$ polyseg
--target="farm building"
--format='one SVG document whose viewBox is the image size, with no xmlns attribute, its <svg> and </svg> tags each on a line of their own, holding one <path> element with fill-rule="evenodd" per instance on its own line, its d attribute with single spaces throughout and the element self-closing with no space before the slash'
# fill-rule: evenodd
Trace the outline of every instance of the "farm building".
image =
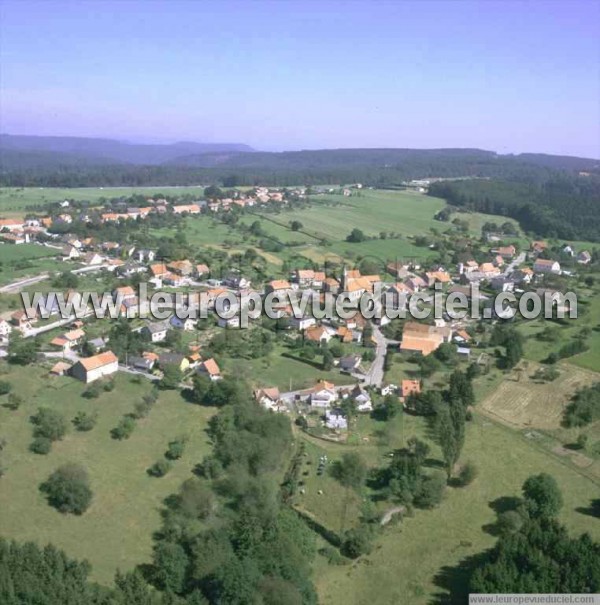
<svg viewBox="0 0 600 605">
<path fill-rule="evenodd" d="M 71 374 L 76 378 L 86 383 L 92 382 L 100 378 L 116 373 L 118 370 L 118 359 L 112 351 L 107 351 L 88 358 L 81 359 L 71 368 Z"/>
</svg>

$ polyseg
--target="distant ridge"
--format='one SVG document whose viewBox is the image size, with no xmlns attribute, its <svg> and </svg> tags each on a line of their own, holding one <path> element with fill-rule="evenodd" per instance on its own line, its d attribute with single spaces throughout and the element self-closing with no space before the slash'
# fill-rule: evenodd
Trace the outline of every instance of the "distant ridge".
<svg viewBox="0 0 600 605">
<path fill-rule="evenodd" d="M 7 156 L 9 152 L 17 152 L 21 154 L 37 154 L 48 153 L 64 155 L 63 162 L 70 165 L 74 161 L 89 163 L 90 160 L 101 164 L 112 163 L 122 163 L 138 165 L 157 165 L 175 160 L 177 157 L 208 153 L 254 152 L 250 146 L 239 143 L 211 143 L 179 142 L 171 144 L 145 144 L 129 143 L 111 139 L 55 136 L 37 136 L 0 134 L 0 153 Z"/>
</svg>

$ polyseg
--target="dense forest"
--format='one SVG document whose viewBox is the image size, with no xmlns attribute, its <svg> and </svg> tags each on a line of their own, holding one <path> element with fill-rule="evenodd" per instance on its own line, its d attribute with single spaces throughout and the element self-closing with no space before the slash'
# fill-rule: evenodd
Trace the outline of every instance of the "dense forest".
<svg viewBox="0 0 600 605">
<path fill-rule="evenodd" d="M 274 153 L 260 152 L 211 152 L 180 156 L 162 163 L 150 163 L 140 165 L 104 155 L 97 158 L 79 153 L 52 153 L 46 150 L 30 150 L 10 149 L 0 146 L 0 186 L 40 186 L 49 187 L 183 185 L 207 183 L 220 183 L 226 186 L 247 185 L 306 185 L 361 182 L 365 185 L 383 187 L 400 185 L 404 180 L 439 177 L 448 178 L 471 177 L 509 179 L 524 182 L 545 182 L 559 171 L 598 171 L 598 160 L 534 154 L 520 155 L 500 155 L 490 151 L 467 149 L 412 150 L 408 149 L 359 149 L 313 150 Z"/>
<path fill-rule="evenodd" d="M 528 179 L 524 181 L 514 179 L 508 180 L 475 180 L 449 181 L 433 183 L 429 189 L 429 195 L 443 198 L 451 205 L 485 213 L 509 216 L 519 221 L 523 229 L 545 237 L 600 241 L 600 178 L 594 175 L 584 176 L 556 173 L 546 180 Z"/>
</svg>

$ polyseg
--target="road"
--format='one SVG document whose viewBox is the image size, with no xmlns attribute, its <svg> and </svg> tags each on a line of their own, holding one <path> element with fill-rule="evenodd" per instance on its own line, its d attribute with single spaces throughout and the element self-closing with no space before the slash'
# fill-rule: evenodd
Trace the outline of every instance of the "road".
<svg viewBox="0 0 600 605">
<path fill-rule="evenodd" d="M 0 293 L 18 293 L 21 289 L 47 279 L 51 276 L 47 273 L 44 273 L 37 276 L 18 280 L 0 288 Z"/>
</svg>

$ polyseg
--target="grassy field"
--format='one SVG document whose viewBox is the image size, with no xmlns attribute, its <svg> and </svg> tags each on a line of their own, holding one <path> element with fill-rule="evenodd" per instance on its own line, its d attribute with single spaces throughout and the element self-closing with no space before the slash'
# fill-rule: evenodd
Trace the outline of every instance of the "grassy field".
<svg viewBox="0 0 600 605">
<path fill-rule="evenodd" d="M 519 433 L 490 421 L 476 413 L 474 422 L 469 423 L 462 460 L 474 460 L 480 471 L 479 477 L 468 488 L 449 488 L 442 505 L 431 511 L 417 511 L 414 518 L 408 518 L 401 524 L 386 528 L 373 553 L 347 566 L 330 566 L 321 558 L 315 564 L 315 579 L 321 603 L 325 605 L 362 605 L 366 603 L 393 605 L 399 603 L 424 604 L 434 602 L 436 597 L 447 592 L 436 578 L 447 566 L 456 566 L 466 557 L 479 553 L 493 545 L 495 540 L 486 527 L 495 522 L 495 514 L 490 504 L 502 496 L 518 496 L 523 482 L 530 474 L 548 472 L 556 478 L 562 490 L 565 502 L 561 519 L 574 534 L 590 531 L 596 538 L 600 537 L 600 526 L 581 510 L 589 507 L 591 499 L 598 496 L 599 487 L 562 462 L 560 458 L 538 448 Z M 404 436 L 416 435 L 428 439 L 428 429 L 423 419 L 405 415 Z M 433 458 L 440 458 L 439 448 L 430 442 Z M 328 504 L 323 498 L 321 506 L 327 508 Z"/>
<path fill-rule="evenodd" d="M 162 392 L 149 417 L 139 422 L 129 441 L 114 441 L 109 434 L 123 414 L 131 411 L 135 402 L 149 389 L 149 381 L 134 385 L 130 376 L 118 375 L 114 392 L 104 393 L 94 401 L 80 397 L 85 386 L 71 378 L 48 377 L 40 368 L 12 368 L 2 379 L 12 382 L 24 399 L 24 403 L 16 412 L 0 406 L 0 435 L 9 441 L 2 458 L 8 470 L 0 483 L 0 536 L 22 540 L 32 540 L 42 544 L 51 542 L 75 558 L 87 559 L 93 564 L 92 579 L 111 584 L 116 568 L 126 570 L 151 559 L 152 533 L 160 526 L 160 510 L 163 499 L 177 490 L 210 447 L 204 429 L 213 410 L 186 403 L 177 392 Z M 89 510 L 80 517 L 60 514 L 48 505 L 37 487 L 61 463 L 76 461 L 87 467 L 95 497 Z M 28 419 L 41 406 L 53 407 L 71 420 L 79 409 L 98 411 L 98 423 L 90 433 L 80 433 L 72 429 L 62 441 L 55 443 L 47 456 L 32 454 L 28 448 L 32 438 L 32 426 Z M 186 451 L 167 476 L 159 479 L 149 477 L 145 470 L 162 456 L 169 442 L 179 435 L 190 436 Z"/>
<path fill-rule="evenodd" d="M 0 188 L 0 212 L 13 211 L 21 211 L 30 206 L 69 200 L 78 200 L 95 202 L 105 199 L 130 196 L 134 194 L 141 194 L 160 197 L 161 193 L 165 195 L 182 195 L 187 194 L 202 197 L 204 186 L 195 187 L 121 187 L 63 188 Z"/>
<path fill-rule="evenodd" d="M 0 261 L 3 263 L 10 263 L 16 261 L 35 259 L 46 257 L 55 257 L 59 252 L 59 250 L 33 244 L 22 244 L 18 245 L 4 244 L 0 244 Z"/>
</svg>

